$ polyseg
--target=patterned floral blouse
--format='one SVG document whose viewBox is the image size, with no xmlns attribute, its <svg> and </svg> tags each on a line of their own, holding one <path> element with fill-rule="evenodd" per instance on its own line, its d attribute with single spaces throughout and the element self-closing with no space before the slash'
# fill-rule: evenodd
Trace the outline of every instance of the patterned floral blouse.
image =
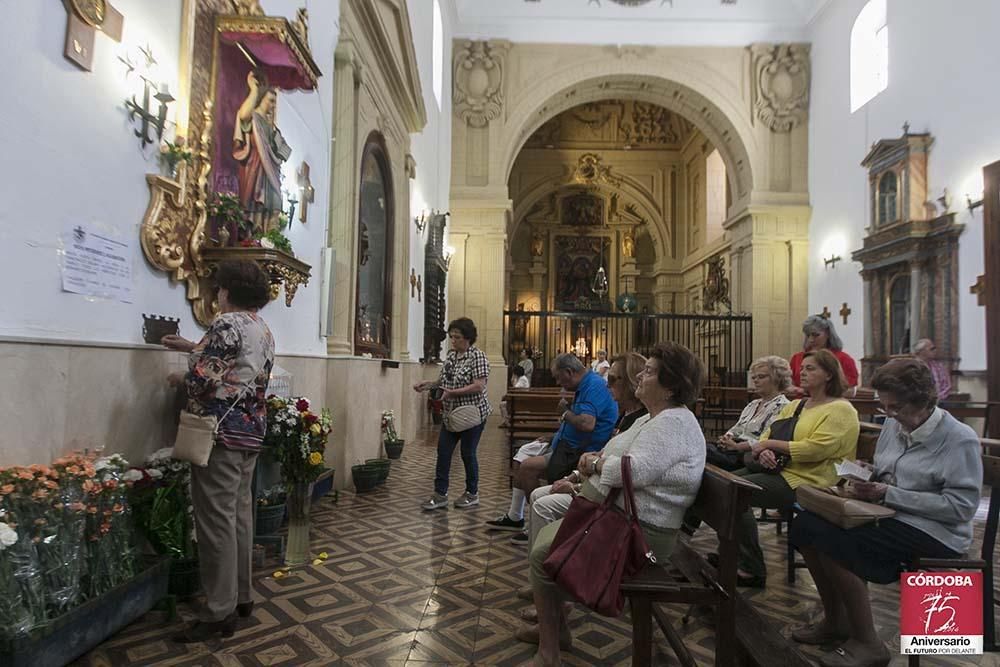
<svg viewBox="0 0 1000 667">
<path fill-rule="evenodd" d="M 266 394 L 274 357 L 274 341 L 270 330 L 257 313 L 242 311 L 218 315 L 203 338 L 188 357 L 189 370 L 185 378 L 188 395 L 188 411 L 200 415 L 213 415 L 221 420 L 218 442 L 229 449 L 255 451 L 260 449 L 266 429 Z"/>
<path fill-rule="evenodd" d="M 789 400 L 784 394 L 779 393 L 768 401 L 759 398 L 752 401 L 745 407 L 735 425 L 728 430 L 726 434 L 735 439 L 740 440 L 757 441 L 762 433 L 768 428 Z"/>
<path fill-rule="evenodd" d="M 482 378 L 487 381 L 490 370 L 486 354 L 472 344 L 467 352 L 460 355 L 453 349 L 448 352 L 439 377 L 439 386 L 443 389 L 456 389 L 470 385 L 476 379 Z M 446 412 L 463 405 L 473 405 L 478 406 L 482 420 L 485 421 L 492 409 L 485 391 L 457 396 L 445 401 L 444 407 Z"/>
</svg>

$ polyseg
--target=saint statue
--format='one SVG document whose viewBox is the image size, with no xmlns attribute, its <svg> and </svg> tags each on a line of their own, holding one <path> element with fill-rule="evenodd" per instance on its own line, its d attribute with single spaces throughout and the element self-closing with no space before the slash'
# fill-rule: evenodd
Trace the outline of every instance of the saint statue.
<svg viewBox="0 0 1000 667">
<path fill-rule="evenodd" d="M 292 152 L 274 122 L 277 97 L 276 89 L 262 84 L 256 73 L 252 71 L 247 74 L 248 96 L 238 109 L 234 126 L 233 157 L 239 163 L 238 178 L 238 193 L 241 204 L 254 222 L 255 231 L 267 232 L 276 226 L 277 218 L 283 207 L 281 187 L 281 164 L 287 160 Z"/>
<path fill-rule="evenodd" d="M 534 257 L 541 257 L 544 253 L 544 245 L 545 241 L 544 237 L 540 232 L 536 231 L 532 237 L 531 246 L 531 255 Z"/>
<path fill-rule="evenodd" d="M 625 258 L 635 258 L 635 240 L 633 231 L 629 229 L 624 232 L 622 239 L 622 253 Z"/>
</svg>

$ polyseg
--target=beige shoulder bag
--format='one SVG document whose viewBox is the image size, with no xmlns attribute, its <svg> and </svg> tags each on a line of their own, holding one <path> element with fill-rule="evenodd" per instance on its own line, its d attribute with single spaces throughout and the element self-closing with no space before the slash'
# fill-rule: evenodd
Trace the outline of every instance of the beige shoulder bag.
<svg viewBox="0 0 1000 667">
<path fill-rule="evenodd" d="M 221 420 L 212 415 L 204 416 L 198 416 L 186 410 L 181 410 L 177 434 L 172 453 L 173 458 L 191 463 L 200 467 L 206 467 L 216 440 L 220 422 L 231 412 L 245 393 L 242 389 L 229 408 L 223 415 Z"/>
<path fill-rule="evenodd" d="M 796 488 L 796 498 L 799 505 L 842 529 L 849 529 L 895 516 L 895 510 L 884 506 L 863 501 L 844 495 L 841 487 L 820 487 L 804 485 Z"/>
</svg>

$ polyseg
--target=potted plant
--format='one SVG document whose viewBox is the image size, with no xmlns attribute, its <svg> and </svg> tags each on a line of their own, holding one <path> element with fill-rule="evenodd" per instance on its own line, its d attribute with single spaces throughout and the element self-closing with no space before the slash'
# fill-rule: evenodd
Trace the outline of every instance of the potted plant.
<svg viewBox="0 0 1000 667">
<path fill-rule="evenodd" d="M 381 472 L 379 466 L 363 463 L 352 466 L 352 477 L 357 493 L 363 493 L 368 492 L 376 488 Z"/>
<path fill-rule="evenodd" d="M 405 441 L 398 437 L 394 422 L 394 414 L 392 410 L 384 410 L 382 414 L 381 428 L 384 448 L 389 459 L 400 459 Z"/>
<path fill-rule="evenodd" d="M 177 180 L 179 168 L 181 164 L 189 164 L 193 158 L 193 153 L 185 147 L 185 141 L 184 137 L 177 137 L 173 143 L 166 141 L 161 144 L 159 157 L 161 164 L 165 167 L 168 177 L 174 180 Z"/>
<path fill-rule="evenodd" d="M 289 520 L 288 541 L 286 547 L 285 564 L 289 566 L 303 565 L 309 561 L 309 531 L 312 484 L 323 471 L 324 452 L 332 424 L 329 410 L 324 408 L 318 413 L 312 410 L 310 401 L 304 397 L 284 399 L 273 395 L 267 398 L 267 416 L 268 426 L 264 441 L 264 453 L 280 464 L 282 478 L 286 488 L 286 504 Z"/>
<path fill-rule="evenodd" d="M 219 247 L 244 245 L 248 242 L 252 245 L 260 245 L 253 237 L 253 223 L 248 217 L 239 200 L 238 196 L 232 193 L 215 192 L 210 196 L 206 206 L 206 213 L 211 223 L 211 237 Z"/>
<path fill-rule="evenodd" d="M 377 485 L 383 485 L 389 475 L 391 466 L 389 458 L 375 458 L 373 459 L 366 459 L 365 464 L 377 468 L 379 472 L 379 475 L 377 481 Z"/>
<path fill-rule="evenodd" d="M 284 485 L 276 485 L 264 491 L 257 499 L 256 530 L 256 535 L 272 535 L 280 529 L 284 519 L 286 508 L 286 489 Z"/>
<path fill-rule="evenodd" d="M 196 548 L 193 509 L 190 486 L 190 464 L 172 458 L 172 448 L 167 447 L 157 451 L 148 457 L 143 467 L 134 469 L 139 478 L 134 481 L 130 495 L 136 527 L 147 540 L 155 553 L 170 556 L 170 593 L 180 598 L 190 597 L 200 591 L 200 575 Z"/>
</svg>

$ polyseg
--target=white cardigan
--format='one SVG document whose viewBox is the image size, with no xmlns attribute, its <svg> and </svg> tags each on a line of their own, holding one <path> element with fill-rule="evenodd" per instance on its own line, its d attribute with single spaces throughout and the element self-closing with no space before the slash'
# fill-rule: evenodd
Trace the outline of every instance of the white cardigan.
<svg viewBox="0 0 1000 667">
<path fill-rule="evenodd" d="M 638 515 L 641 521 L 660 528 L 676 529 L 681 526 L 685 512 L 693 504 L 701 482 L 706 460 L 706 441 L 695 416 L 686 408 L 673 408 L 662 411 L 654 418 L 643 416 L 630 428 L 609 441 L 602 453 L 603 462 L 601 473 L 590 477 L 589 481 L 605 496 L 615 487 L 622 487 L 621 458 L 627 454 L 630 458 L 633 485 Z M 619 497 L 617 504 L 623 507 L 623 498 Z"/>
</svg>

